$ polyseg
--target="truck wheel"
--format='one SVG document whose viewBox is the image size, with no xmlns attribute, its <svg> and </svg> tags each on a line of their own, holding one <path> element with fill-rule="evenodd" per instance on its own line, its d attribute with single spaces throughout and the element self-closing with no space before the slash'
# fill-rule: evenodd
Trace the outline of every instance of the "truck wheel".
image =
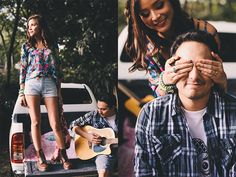
<svg viewBox="0 0 236 177">
<path fill-rule="evenodd" d="M 24 174 L 15 174 L 11 169 L 11 177 L 24 177 Z"/>
</svg>

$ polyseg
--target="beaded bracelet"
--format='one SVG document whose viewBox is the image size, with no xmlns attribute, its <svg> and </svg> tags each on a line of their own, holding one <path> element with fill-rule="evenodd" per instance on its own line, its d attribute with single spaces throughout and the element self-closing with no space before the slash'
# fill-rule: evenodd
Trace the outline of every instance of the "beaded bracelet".
<svg viewBox="0 0 236 177">
<path fill-rule="evenodd" d="M 164 72 L 163 71 L 160 75 L 160 79 L 158 87 L 159 89 L 167 93 L 174 93 L 175 87 L 175 85 L 171 84 L 165 84 L 163 80 L 163 76 Z"/>
<path fill-rule="evenodd" d="M 24 96 L 24 90 L 25 89 L 21 88 L 18 93 L 19 93 L 19 96 Z"/>
</svg>

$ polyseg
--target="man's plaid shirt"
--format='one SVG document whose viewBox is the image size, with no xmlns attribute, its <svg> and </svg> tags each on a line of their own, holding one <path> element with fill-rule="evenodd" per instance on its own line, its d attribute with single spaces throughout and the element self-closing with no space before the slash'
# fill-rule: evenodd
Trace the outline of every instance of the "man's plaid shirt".
<svg viewBox="0 0 236 177">
<path fill-rule="evenodd" d="M 201 177 L 200 170 L 198 165 L 197 152 L 195 148 L 187 126 L 181 108 L 177 93 L 158 98 L 144 106 L 139 115 L 136 127 L 135 163 L 135 177 L 149 177 L 153 176 L 166 177 Z M 207 110 L 203 117 L 204 127 L 206 133 L 208 153 L 210 163 L 211 175 L 213 177 L 236 177 L 236 98 L 226 94 L 221 97 L 215 90 L 211 95 L 207 106 Z"/>
<path fill-rule="evenodd" d="M 70 127 L 71 130 L 74 126 L 80 126 L 82 127 L 86 125 L 89 125 L 95 128 L 99 128 L 98 129 L 109 127 L 112 128 L 106 119 L 107 118 L 102 117 L 97 110 L 96 110 L 89 112 L 75 120 L 71 122 Z M 118 119 L 117 116 L 117 112 L 116 114 L 116 118 L 115 122 L 117 126 Z M 116 131 L 115 133 L 117 133 Z"/>
</svg>

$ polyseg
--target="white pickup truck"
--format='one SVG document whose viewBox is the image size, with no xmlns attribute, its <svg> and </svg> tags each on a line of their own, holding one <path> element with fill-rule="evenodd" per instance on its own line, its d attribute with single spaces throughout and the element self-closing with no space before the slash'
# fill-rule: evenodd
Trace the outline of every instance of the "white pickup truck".
<svg viewBox="0 0 236 177">
<path fill-rule="evenodd" d="M 236 95 L 236 70 L 235 72 L 236 64 L 236 23 L 234 22 L 218 21 L 209 21 L 217 30 L 220 38 L 221 44 L 221 56 L 223 60 L 223 66 L 227 76 L 228 80 L 228 92 L 232 94 Z M 125 50 L 125 45 L 127 38 L 128 34 L 128 30 L 127 25 L 121 32 L 119 35 L 118 40 L 118 80 L 123 83 L 126 87 L 130 87 L 131 86 L 135 88 L 134 84 L 135 85 L 138 84 L 139 88 L 140 88 L 141 84 L 146 90 L 145 92 L 147 92 L 151 93 L 151 91 L 146 88 L 147 82 L 146 76 L 146 72 L 144 71 L 136 71 L 132 73 L 129 73 L 128 70 L 129 67 L 132 66 L 132 62 Z M 138 89 L 134 89 L 134 93 L 135 91 L 137 92 L 143 89 Z M 145 93 L 140 93 L 142 94 L 138 96 L 143 96 L 144 94 Z"/>
<path fill-rule="evenodd" d="M 9 137 L 9 144 L 10 160 L 12 171 L 13 176 L 28 176 L 26 177 L 35 176 L 76 176 L 92 174 L 96 174 L 96 169 L 95 164 L 91 161 L 82 161 L 77 158 L 75 152 L 74 146 L 74 142 L 72 139 L 70 148 L 66 151 L 69 157 L 72 161 L 74 168 L 70 170 L 64 170 L 61 164 L 52 165 L 48 172 L 39 172 L 35 166 L 36 157 L 35 150 L 33 146 L 30 134 L 30 119 L 28 109 L 24 107 L 20 106 L 19 99 L 17 99 L 12 116 L 12 120 L 10 132 Z M 84 84 L 66 83 L 62 83 L 62 95 L 64 104 L 63 106 L 65 118 L 68 124 L 72 121 L 90 111 L 96 109 L 96 100 L 91 90 L 88 86 Z M 45 153 L 47 160 L 50 160 L 55 149 L 55 145 L 56 145 L 54 136 L 48 122 L 47 111 L 42 101 L 40 108 L 42 117 L 41 121 L 42 141 L 42 147 Z"/>
</svg>

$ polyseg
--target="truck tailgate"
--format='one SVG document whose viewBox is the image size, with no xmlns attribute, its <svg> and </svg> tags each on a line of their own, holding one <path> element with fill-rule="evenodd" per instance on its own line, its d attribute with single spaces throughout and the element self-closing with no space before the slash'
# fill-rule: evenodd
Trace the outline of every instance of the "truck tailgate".
<svg viewBox="0 0 236 177">
<path fill-rule="evenodd" d="M 68 170 L 64 170 L 62 165 L 61 163 L 51 164 L 49 166 L 49 170 L 46 172 L 39 172 L 36 166 L 36 161 L 27 161 L 24 163 L 25 167 L 25 177 L 34 177 L 38 176 L 47 177 L 51 177 L 58 176 L 56 177 L 62 176 L 60 177 L 78 176 L 97 176 L 97 173 L 95 164 L 93 160 L 86 160 L 73 159 L 69 160 L 71 161 L 73 165 L 73 169 Z"/>
</svg>

